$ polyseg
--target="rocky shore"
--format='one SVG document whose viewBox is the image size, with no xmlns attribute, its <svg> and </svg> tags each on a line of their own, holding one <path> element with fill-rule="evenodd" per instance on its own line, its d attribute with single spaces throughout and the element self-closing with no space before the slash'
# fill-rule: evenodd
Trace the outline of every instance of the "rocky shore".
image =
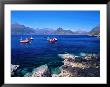
<svg viewBox="0 0 110 87">
<path fill-rule="evenodd" d="M 98 58 L 101 58 L 97 55 L 98 56 L 94 56 L 90 54 L 88 54 L 82 58 L 78 57 L 74 57 L 76 56 L 69 54 L 65 54 L 63 55 L 58 55 L 61 56 L 64 60 L 64 65 L 61 66 L 61 73 L 57 75 L 51 75 L 54 77 L 96 77 L 100 76 L 100 59 Z"/>
<path fill-rule="evenodd" d="M 95 55 L 95 56 L 91 54 L 85 54 L 87 55 L 80 57 L 82 56 L 75 56 L 71 54 L 65 53 L 67 54 L 59 54 L 58 56 L 64 59 L 62 62 L 63 62 L 63 65 L 60 67 L 59 68 L 61 72 L 58 74 L 52 74 L 50 70 L 49 69 L 48 65 L 46 64 L 33 69 L 31 73 L 27 73 L 23 76 L 26 77 L 99 77 L 100 75 L 100 57 L 99 55 Z M 16 69 L 20 66 L 18 65 L 11 65 L 11 75 L 13 75 L 15 70 L 18 70 Z"/>
</svg>

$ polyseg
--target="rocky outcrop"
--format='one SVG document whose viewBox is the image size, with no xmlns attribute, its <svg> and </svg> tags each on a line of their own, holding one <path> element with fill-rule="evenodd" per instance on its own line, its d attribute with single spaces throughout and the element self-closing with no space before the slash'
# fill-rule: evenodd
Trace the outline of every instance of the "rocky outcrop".
<svg viewBox="0 0 110 87">
<path fill-rule="evenodd" d="M 64 65 L 60 68 L 63 68 L 61 70 L 61 74 L 60 72 L 59 77 L 74 77 L 78 75 L 78 73 L 76 69 L 75 69 L 71 66 L 66 66 Z"/>
<path fill-rule="evenodd" d="M 84 56 L 84 58 L 77 57 L 77 59 L 74 55 L 70 54 L 63 54 L 61 55 L 62 54 L 58 55 L 64 59 L 63 63 L 64 61 L 64 65 L 61 66 L 61 73 L 58 75 L 57 76 L 53 75 L 51 76 L 58 77 L 95 77 L 100 76 L 100 69 L 99 56 L 92 56 L 91 54 Z"/>
<path fill-rule="evenodd" d="M 59 74 L 52 74 L 52 71 L 51 73 L 47 65 L 47 64 L 41 66 L 34 69 L 33 70 L 31 73 L 28 73 L 23 76 L 26 77 L 99 77 L 100 75 L 100 56 L 96 55 L 95 56 L 91 54 L 87 54 L 84 56 L 83 57 L 79 56 L 75 56 L 71 54 L 68 53 L 64 54 L 59 54 L 58 56 L 64 59 L 63 61 L 63 65 L 60 67 L 59 66 L 60 72 Z"/>
<path fill-rule="evenodd" d="M 50 72 L 47 65 L 45 65 L 47 64 L 43 65 L 34 69 L 32 72 L 33 73 L 28 73 L 25 75 L 23 76 L 26 77 L 47 77 L 51 76 Z"/>
<path fill-rule="evenodd" d="M 14 73 L 18 68 L 20 65 L 12 65 L 11 63 L 11 75 L 14 75 Z"/>
</svg>

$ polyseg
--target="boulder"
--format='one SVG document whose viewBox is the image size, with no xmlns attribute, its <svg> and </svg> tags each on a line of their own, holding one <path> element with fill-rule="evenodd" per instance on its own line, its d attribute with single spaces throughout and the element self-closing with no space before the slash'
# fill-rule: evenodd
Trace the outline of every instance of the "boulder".
<svg viewBox="0 0 110 87">
<path fill-rule="evenodd" d="M 16 71 L 20 65 L 12 65 L 11 63 L 11 75 L 14 75 L 14 71 Z"/>
<path fill-rule="evenodd" d="M 32 77 L 47 77 L 51 76 L 47 65 L 46 64 L 41 66 L 37 68 L 35 68 L 32 72 Z"/>
</svg>

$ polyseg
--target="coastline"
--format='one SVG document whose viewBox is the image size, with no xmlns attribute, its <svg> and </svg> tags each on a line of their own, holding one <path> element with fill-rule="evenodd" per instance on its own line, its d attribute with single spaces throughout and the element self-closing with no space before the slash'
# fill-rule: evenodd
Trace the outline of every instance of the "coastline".
<svg viewBox="0 0 110 87">
<path fill-rule="evenodd" d="M 28 74 L 28 72 L 23 76 L 26 77 L 99 77 L 100 75 L 100 57 L 99 55 L 95 55 L 95 56 L 91 54 L 87 54 L 84 56 L 75 56 L 71 54 L 67 53 L 65 54 L 59 54 L 58 56 L 62 58 L 63 58 L 63 65 L 59 67 L 60 71 L 60 73 L 58 74 L 54 74 L 50 71 L 48 66 L 47 64 L 39 66 L 39 67 L 33 69 L 31 73 L 29 72 Z M 15 68 L 11 66 L 11 67 L 13 71 L 11 71 L 11 75 L 15 74 L 13 73 L 20 67 L 17 67 L 15 70 Z M 12 65 L 14 66 L 20 66 L 18 65 Z"/>
</svg>

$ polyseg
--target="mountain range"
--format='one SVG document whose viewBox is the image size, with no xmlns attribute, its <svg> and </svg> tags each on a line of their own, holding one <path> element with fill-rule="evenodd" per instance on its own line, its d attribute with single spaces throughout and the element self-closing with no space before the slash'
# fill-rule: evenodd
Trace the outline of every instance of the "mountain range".
<svg viewBox="0 0 110 87">
<path fill-rule="evenodd" d="M 55 30 L 56 29 L 45 28 L 41 29 L 37 28 L 35 29 L 28 27 L 27 26 L 16 23 L 15 24 L 11 24 L 11 34 L 14 35 L 28 35 L 32 34 L 37 35 L 98 35 L 100 32 L 100 26 L 97 26 L 92 29 L 90 30 L 92 31 L 86 32 L 88 31 L 77 30 L 79 31 L 66 30 L 60 27 Z"/>
<path fill-rule="evenodd" d="M 34 28 L 27 27 L 23 25 L 19 24 L 15 23 L 17 24 L 11 24 L 11 34 L 14 35 L 18 35 L 23 34 L 21 35 L 31 34 L 35 34 L 36 30 L 32 29 Z"/>
<path fill-rule="evenodd" d="M 100 26 L 98 26 L 94 27 L 90 32 L 89 31 L 90 35 L 98 35 L 100 32 Z"/>
</svg>

